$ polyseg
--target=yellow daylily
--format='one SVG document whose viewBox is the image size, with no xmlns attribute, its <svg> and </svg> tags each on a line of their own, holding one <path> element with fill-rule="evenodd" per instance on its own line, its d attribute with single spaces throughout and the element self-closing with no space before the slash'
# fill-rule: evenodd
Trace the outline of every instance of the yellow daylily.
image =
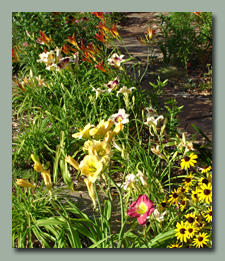
<svg viewBox="0 0 225 261">
<path fill-rule="evenodd" d="M 16 184 L 19 186 L 26 188 L 35 188 L 35 185 L 33 185 L 29 182 L 24 180 L 25 179 L 17 179 Z"/>
<path fill-rule="evenodd" d="M 88 189 L 88 191 L 89 195 L 93 202 L 94 206 L 95 209 L 96 207 L 96 196 L 93 185 L 93 181 L 92 183 L 89 179 L 85 178 L 87 179 L 84 179 L 84 183 L 85 182 Z"/>
<path fill-rule="evenodd" d="M 103 165 L 99 157 L 98 157 L 94 155 L 86 155 L 81 162 L 79 166 L 79 168 L 82 174 L 88 177 L 89 181 L 94 182 L 96 182 L 95 181 L 101 172 L 103 168 Z"/>
<path fill-rule="evenodd" d="M 65 161 L 71 165 L 76 169 L 79 170 L 79 163 L 70 156 L 67 156 L 65 159 Z"/>
<path fill-rule="evenodd" d="M 97 141 L 93 140 L 92 146 L 89 147 L 88 151 L 89 155 L 93 155 L 97 156 L 101 158 L 103 164 L 107 164 L 110 160 L 110 156 L 111 158 L 113 155 L 112 150 L 111 152 L 110 145 L 105 141 Z"/>
<path fill-rule="evenodd" d="M 90 129 L 90 132 L 89 132 L 91 136 L 92 136 L 97 140 L 104 136 L 109 130 L 113 125 L 115 123 L 110 119 L 106 121 L 102 120 L 100 122 L 97 126 L 92 129 Z"/>
<path fill-rule="evenodd" d="M 93 124 L 92 126 L 89 122 L 84 128 L 84 129 L 77 133 L 73 134 L 72 135 L 73 138 L 77 138 L 81 139 L 82 138 L 89 139 L 91 138 L 89 132 L 90 128 L 95 126 Z"/>
</svg>

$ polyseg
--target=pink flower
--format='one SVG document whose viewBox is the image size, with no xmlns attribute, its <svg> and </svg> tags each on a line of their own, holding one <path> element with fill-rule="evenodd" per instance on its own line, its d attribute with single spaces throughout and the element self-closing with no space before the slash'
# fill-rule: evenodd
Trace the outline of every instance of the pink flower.
<svg viewBox="0 0 225 261">
<path fill-rule="evenodd" d="M 139 195 L 136 201 L 131 204 L 130 207 L 127 211 L 127 215 L 133 217 L 137 217 L 137 220 L 140 225 L 144 226 L 146 223 L 147 217 L 150 216 L 151 213 L 153 213 L 155 208 L 154 209 L 153 203 L 148 197 L 147 195 Z"/>
</svg>

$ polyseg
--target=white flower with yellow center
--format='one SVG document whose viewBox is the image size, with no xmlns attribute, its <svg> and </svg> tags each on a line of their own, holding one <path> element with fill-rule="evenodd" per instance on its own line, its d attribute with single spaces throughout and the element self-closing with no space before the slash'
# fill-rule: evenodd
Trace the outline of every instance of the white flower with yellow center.
<svg viewBox="0 0 225 261">
<path fill-rule="evenodd" d="M 81 174 L 87 176 L 89 181 L 93 183 L 94 183 L 97 178 L 100 174 L 103 168 L 103 165 L 99 157 L 98 157 L 94 155 L 86 155 L 81 162 L 79 166 L 79 168 L 81 172 Z"/>
<path fill-rule="evenodd" d="M 126 114 L 125 110 L 123 109 L 119 109 L 118 113 L 117 114 L 113 114 L 109 119 L 112 120 L 115 124 L 116 125 L 120 123 L 124 124 L 129 122 L 129 118 L 128 120 L 129 114 Z"/>
</svg>

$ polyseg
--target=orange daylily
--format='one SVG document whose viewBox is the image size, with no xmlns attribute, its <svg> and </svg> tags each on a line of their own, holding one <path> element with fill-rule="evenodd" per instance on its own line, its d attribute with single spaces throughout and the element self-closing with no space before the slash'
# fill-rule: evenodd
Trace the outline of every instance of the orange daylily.
<svg viewBox="0 0 225 261">
<path fill-rule="evenodd" d="M 12 62 L 18 62 L 18 55 L 14 50 L 12 46 L 12 48 Z"/>
<path fill-rule="evenodd" d="M 201 16 L 202 12 L 193 12 L 195 15 L 200 16 Z"/>
<path fill-rule="evenodd" d="M 156 30 L 156 27 L 154 30 L 152 29 L 147 28 L 148 32 L 148 36 L 149 40 L 151 40 L 155 34 Z"/>
<path fill-rule="evenodd" d="M 102 71 L 103 72 L 107 73 L 108 71 L 107 67 L 106 70 L 103 65 L 103 59 L 101 62 L 96 65 L 96 68 Z"/>
<path fill-rule="evenodd" d="M 40 30 L 39 35 L 40 33 L 40 37 L 37 38 L 37 43 L 44 44 L 45 44 L 49 45 L 52 41 L 51 35 L 50 38 L 45 35 L 45 32 L 41 32 Z"/>
<path fill-rule="evenodd" d="M 119 37 L 119 34 L 117 30 L 117 25 L 113 24 L 111 29 L 110 30 L 113 36 L 115 37 Z"/>
<path fill-rule="evenodd" d="M 91 14 L 95 15 L 96 16 L 101 19 L 103 19 L 103 12 L 92 12 Z"/>
<path fill-rule="evenodd" d="M 80 49 L 84 52 L 89 52 L 89 49 L 85 47 L 83 43 L 83 39 L 81 39 L 80 44 Z"/>
<path fill-rule="evenodd" d="M 90 57 L 91 54 L 86 52 L 85 51 L 83 56 L 81 53 L 83 60 L 84 61 L 91 63 L 94 62 L 90 59 L 91 55 Z"/>
<path fill-rule="evenodd" d="M 97 33 L 95 38 L 100 41 L 104 43 L 106 42 L 106 39 L 104 38 L 104 34 L 100 32 L 98 34 Z"/>
<path fill-rule="evenodd" d="M 68 36 L 69 41 L 68 39 L 68 41 L 72 44 L 74 45 L 77 50 L 81 50 L 80 49 L 75 39 L 75 34 L 73 33 L 72 37 Z"/>
<path fill-rule="evenodd" d="M 62 50 L 64 53 L 69 55 L 70 53 L 68 49 L 68 46 L 65 44 L 62 48 Z M 76 50 L 72 48 L 75 52 Z"/>
<path fill-rule="evenodd" d="M 146 42 L 143 38 L 136 36 L 136 39 L 142 44 L 146 44 Z"/>
<path fill-rule="evenodd" d="M 102 22 L 100 21 L 99 25 L 97 27 L 101 30 L 105 31 L 109 31 L 110 30 L 106 27 L 105 22 L 106 21 Z"/>
</svg>

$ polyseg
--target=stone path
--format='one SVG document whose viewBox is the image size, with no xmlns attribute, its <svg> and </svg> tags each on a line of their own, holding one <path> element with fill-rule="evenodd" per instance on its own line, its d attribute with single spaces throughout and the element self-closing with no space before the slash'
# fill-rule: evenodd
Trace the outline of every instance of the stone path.
<svg viewBox="0 0 225 261">
<path fill-rule="evenodd" d="M 167 98 L 171 98 L 176 97 L 177 103 L 178 101 L 178 106 L 184 105 L 183 111 L 179 114 L 178 119 L 180 121 L 179 130 L 180 128 L 180 133 L 185 132 L 187 136 L 191 139 L 192 134 L 196 136 L 196 142 L 204 143 L 204 140 L 200 134 L 192 127 L 192 123 L 200 129 L 206 134 L 212 142 L 212 99 L 207 97 L 201 96 L 192 96 L 189 94 L 176 89 L 176 86 L 170 87 L 168 84 L 165 88 L 166 96 Z M 147 59 L 148 51 L 146 46 L 141 44 L 136 38 L 136 36 L 140 35 L 147 31 L 147 27 L 152 28 L 159 28 L 158 18 L 156 17 L 161 13 L 153 12 L 141 12 L 137 13 L 126 13 L 127 20 L 122 24 L 119 33 L 123 40 L 124 44 L 131 56 L 136 58 L 133 62 L 138 62 L 142 65 L 141 70 L 142 74 L 144 71 Z M 148 89 L 151 88 L 149 82 L 153 82 L 154 78 L 150 77 L 154 69 L 150 64 L 148 71 L 142 81 L 140 86 L 144 89 Z M 159 48 L 157 45 L 154 46 L 155 50 L 154 55 L 158 57 L 157 59 L 162 59 L 163 56 Z M 122 44 L 117 41 L 115 43 L 119 48 L 122 53 L 125 54 L 125 58 L 129 57 L 126 52 Z M 129 65 L 131 65 L 133 61 L 129 61 Z M 181 73 L 177 71 L 178 76 Z M 168 13 L 162 13 L 165 15 Z"/>
</svg>

